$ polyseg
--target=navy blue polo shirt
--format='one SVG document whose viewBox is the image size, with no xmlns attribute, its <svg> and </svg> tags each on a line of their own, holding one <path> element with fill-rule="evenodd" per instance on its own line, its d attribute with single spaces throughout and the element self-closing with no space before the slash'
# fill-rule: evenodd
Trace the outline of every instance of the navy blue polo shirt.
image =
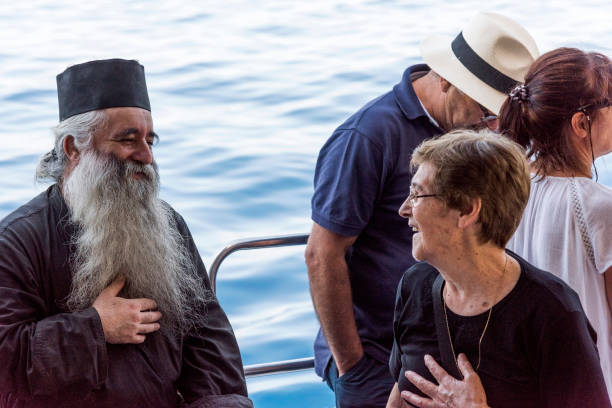
<svg viewBox="0 0 612 408">
<path fill-rule="evenodd" d="M 396 288 L 404 271 L 415 263 L 411 255 L 412 233 L 405 220 L 397 214 L 399 208 L 409 193 L 411 174 L 409 165 L 412 152 L 423 140 L 442 133 L 441 129 L 431 123 L 412 87 L 411 75 L 430 69 L 425 65 L 415 65 L 405 71 L 401 82 L 394 86 L 393 90 L 371 101 L 336 129 L 320 151 L 315 172 L 312 205 L 312 220 L 328 230 L 344 236 L 359 236 L 346 255 L 352 290 L 355 318 L 365 353 L 387 365 L 393 342 L 393 317 Z M 327 343 L 320 330 L 315 341 L 315 370 L 321 376 L 331 356 Z"/>
</svg>

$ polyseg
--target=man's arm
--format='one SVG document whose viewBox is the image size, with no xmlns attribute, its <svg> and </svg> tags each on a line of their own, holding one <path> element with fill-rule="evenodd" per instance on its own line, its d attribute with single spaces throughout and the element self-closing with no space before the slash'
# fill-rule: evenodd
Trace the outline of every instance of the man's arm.
<svg viewBox="0 0 612 408">
<path fill-rule="evenodd" d="M 59 395 L 69 396 L 71 392 L 82 393 L 100 386 L 106 379 L 108 365 L 105 339 L 99 316 L 94 308 L 72 313 L 51 314 L 47 308 L 54 303 L 53 294 L 45 290 L 59 277 L 51 277 L 47 260 L 48 256 L 42 252 L 45 247 L 35 240 L 28 229 L 20 227 L 16 229 L 7 228 L 0 235 L 0 392 L 14 393 L 21 397 Z"/>
<path fill-rule="evenodd" d="M 184 339 L 183 343 L 181 376 L 177 385 L 179 390 L 187 402 L 186 407 L 193 408 L 206 408 L 210 407 L 223 408 L 252 408 L 252 403 L 248 397 L 240 352 L 233 331 L 227 318 L 213 294 L 213 297 L 207 306 L 205 327 L 195 331 Z"/>
<path fill-rule="evenodd" d="M 332 232 L 314 223 L 305 254 L 313 303 L 323 331 L 341 376 L 358 362 L 363 356 L 363 349 L 356 325 L 353 308 L 352 294 L 347 265 L 345 259 L 346 250 L 355 242 L 357 237 L 346 237 Z"/>
<path fill-rule="evenodd" d="M 188 252 L 201 280 L 203 290 L 209 291 L 209 298 L 203 317 L 203 327 L 194 330 L 183 339 L 181 375 L 177 383 L 178 389 L 186 401 L 186 407 L 193 408 L 252 408 L 253 404 L 248 397 L 240 351 L 230 323 L 211 288 L 207 273 L 194 241 L 183 219 L 179 214 L 175 213 L 178 228 L 184 240 Z"/>
</svg>

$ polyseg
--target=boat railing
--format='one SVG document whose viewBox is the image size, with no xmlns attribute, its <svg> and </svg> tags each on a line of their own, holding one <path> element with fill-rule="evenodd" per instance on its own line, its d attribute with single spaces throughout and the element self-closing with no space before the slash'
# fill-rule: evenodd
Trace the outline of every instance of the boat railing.
<svg viewBox="0 0 612 408">
<path fill-rule="evenodd" d="M 235 241 L 221 250 L 215 258 L 210 269 L 209 274 L 212 289 L 216 294 L 216 281 L 220 264 L 231 254 L 240 250 L 245 250 L 302 245 L 306 244 L 309 236 L 308 234 L 296 234 L 294 235 L 276 236 L 247 239 Z M 301 370 L 310 369 L 314 367 L 314 357 L 304 358 L 250 365 L 244 367 L 246 377 L 266 374 L 283 373 Z"/>
</svg>

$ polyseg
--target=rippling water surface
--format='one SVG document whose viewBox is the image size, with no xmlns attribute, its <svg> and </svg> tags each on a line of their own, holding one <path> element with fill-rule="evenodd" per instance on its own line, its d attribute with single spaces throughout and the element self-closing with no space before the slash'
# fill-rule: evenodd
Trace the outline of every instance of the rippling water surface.
<svg viewBox="0 0 612 408">
<path fill-rule="evenodd" d="M 55 76 L 69 65 L 95 59 L 118 57 L 138 60 L 145 66 L 156 131 L 162 136 L 155 153 L 162 177 L 162 195 L 186 218 L 207 267 L 227 242 L 246 237 L 308 232 L 313 170 L 319 148 L 338 124 L 369 100 L 390 89 L 400 78 L 405 67 L 419 61 L 418 42 L 430 32 L 454 36 L 476 11 L 483 9 L 482 2 L 363 0 L 344 2 L 334 0 L 286 1 L 103 1 L 73 2 L 41 0 L 0 6 L 0 219 L 46 187 L 33 183 L 33 171 L 39 156 L 50 149 L 52 142 L 49 128 L 58 122 Z M 217 293 L 235 328 L 245 364 L 310 356 L 317 325 L 310 300 L 301 247 L 272 250 L 248 251 L 230 257 L 221 267 Z M 610 54 L 612 4 L 608 1 L 584 1 L 526 2 L 491 0 L 485 10 L 501 12 L 519 21 L 533 34 L 542 52 L 565 44 Z M 260 377 L 248 381 L 250 395 L 258 407 L 333 407 L 333 396 L 312 372 L 301 373 Z M 612 170 L 609 157 L 599 161 L 600 181 L 612 186 Z"/>
</svg>

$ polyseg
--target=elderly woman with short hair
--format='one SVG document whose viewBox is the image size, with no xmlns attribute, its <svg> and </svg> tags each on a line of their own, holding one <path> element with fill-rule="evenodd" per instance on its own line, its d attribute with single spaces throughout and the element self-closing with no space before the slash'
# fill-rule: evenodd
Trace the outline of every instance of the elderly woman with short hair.
<svg viewBox="0 0 612 408">
<path fill-rule="evenodd" d="M 488 131 L 478 133 L 466 130 L 453 132 L 421 144 L 413 153 L 412 164 L 416 171 L 412 180 L 410 194 L 398 212 L 414 230 L 412 255 L 421 262 L 406 271 L 398 287 L 394 320 L 394 345 L 389 365 L 396 382 L 387 406 L 448 407 L 606 407 L 610 405 L 598 360 L 594 333 L 585 316 L 576 293 L 558 278 L 537 269 L 504 247 L 518 225 L 529 195 L 530 181 L 528 166 L 522 149 L 514 142 Z"/>
</svg>

